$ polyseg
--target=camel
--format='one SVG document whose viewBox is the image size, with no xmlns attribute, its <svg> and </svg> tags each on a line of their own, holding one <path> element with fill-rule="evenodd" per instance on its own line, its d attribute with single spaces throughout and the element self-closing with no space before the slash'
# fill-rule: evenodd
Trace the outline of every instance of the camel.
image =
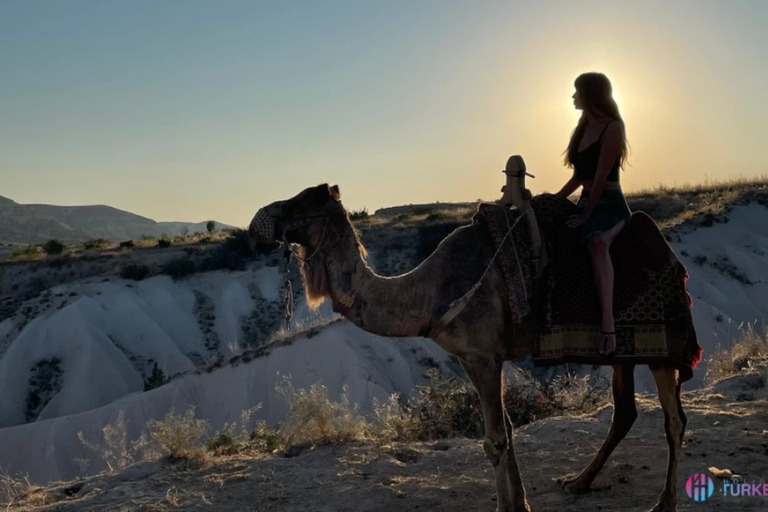
<svg viewBox="0 0 768 512">
<path fill-rule="evenodd" d="M 418 267 L 400 276 L 388 277 L 377 275 L 366 263 L 366 251 L 341 202 L 339 187 L 323 184 L 304 190 L 290 199 L 274 202 L 258 211 L 249 228 L 249 240 L 253 249 L 261 253 L 275 251 L 281 242 L 295 246 L 308 304 L 315 309 L 328 297 L 349 321 L 367 332 L 388 337 L 427 337 L 437 322 L 438 311 L 444 311 L 447 303 L 461 296 L 476 283 L 488 266 L 494 253 L 493 243 L 477 223 L 458 227 Z M 534 328 L 529 314 L 521 323 L 512 323 L 507 310 L 507 292 L 497 265 L 492 265 L 470 303 L 432 341 L 457 357 L 480 397 L 485 429 L 483 450 L 493 467 L 498 512 L 531 512 L 511 439 L 513 427 L 505 412 L 502 397 L 502 365 L 504 361 L 522 358 L 533 352 Z M 613 418 L 606 439 L 592 461 L 577 477 L 563 482 L 564 490 L 574 493 L 586 492 L 617 445 L 627 434 L 637 417 L 634 387 L 634 365 L 612 365 Z M 672 512 L 677 510 L 677 468 L 686 422 L 680 399 L 681 386 L 676 369 L 669 367 L 652 367 L 665 422 L 668 456 L 665 485 L 652 512 Z"/>
</svg>

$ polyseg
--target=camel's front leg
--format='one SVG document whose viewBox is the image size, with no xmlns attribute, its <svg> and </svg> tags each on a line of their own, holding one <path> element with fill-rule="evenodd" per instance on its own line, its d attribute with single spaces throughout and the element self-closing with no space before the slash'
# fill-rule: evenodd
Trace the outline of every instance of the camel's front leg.
<svg viewBox="0 0 768 512">
<path fill-rule="evenodd" d="M 498 512 L 530 512 L 524 488 L 517 464 L 511 439 L 507 432 L 505 425 L 502 395 L 502 361 L 500 357 L 496 360 L 472 357 L 461 361 L 462 365 L 479 394 L 483 413 L 485 428 L 484 451 L 493 466 L 496 484 Z"/>
<path fill-rule="evenodd" d="M 677 470 L 679 457 L 687 419 L 683 411 L 680 397 L 681 385 L 677 383 L 676 372 L 673 368 L 661 368 L 652 371 L 657 386 L 660 402 L 664 413 L 665 423 L 665 433 L 669 449 L 666 479 L 665 485 L 657 503 L 650 512 L 677 512 Z"/>
<path fill-rule="evenodd" d="M 627 434 L 638 416 L 636 408 L 634 385 L 634 365 L 621 366 L 616 364 L 613 368 L 612 387 L 613 393 L 614 411 L 610 428 L 607 436 L 602 446 L 590 464 L 576 478 L 564 481 L 562 485 L 568 491 L 574 493 L 588 492 L 592 483 L 615 448 Z"/>
</svg>

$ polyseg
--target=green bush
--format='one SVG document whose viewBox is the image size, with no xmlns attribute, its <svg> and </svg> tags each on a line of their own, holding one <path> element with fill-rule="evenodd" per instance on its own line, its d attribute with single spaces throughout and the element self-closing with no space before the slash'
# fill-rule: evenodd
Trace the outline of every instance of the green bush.
<svg viewBox="0 0 768 512">
<path fill-rule="evenodd" d="M 135 244 L 134 244 L 133 240 L 129 240 L 121 242 L 120 241 L 119 247 L 122 248 L 133 248 Z"/>
<path fill-rule="evenodd" d="M 129 279 L 139 281 L 144 279 L 150 275 L 150 269 L 147 265 L 130 264 L 124 267 L 123 267 L 120 273 L 120 277 L 124 279 Z"/>
<path fill-rule="evenodd" d="M 403 212 L 394 216 L 393 220 L 395 221 L 393 222 L 403 222 L 413 217 L 413 214 L 409 212 Z"/>
<path fill-rule="evenodd" d="M 177 280 L 188 275 L 192 274 L 196 271 L 194 262 L 189 257 L 182 257 L 169 262 L 162 269 L 162 273 L 169 275 L 175 280 Z"/>
<path fill-rule="evenodd" d="M 40 258 L 43 254 L 42 250 L 39 246 L 29 245 L 28 246 L 18 247 L 14 249 L 8 259 L 15 260 L 24 260 L 35 259 Z"/>
<path fill-rule="evenodd" d="M 258 421 L 255 428 L 250 435 L 250 440 L 254 443 L 257 450 L 264 452 L 272 452 L 280 447 L 281 441 L 280 442 L 279 428 L 267 426 L 264 421 Z"/>
<path fill-rule="evenodd" d="M 167 248 L 171 246 L 171 240 L 167 238 L 162 238 L 158 240 L 158 247 L 163 248 Z"/>
<path fill-rule="evenodd" d="M 365 207 L 360 210 L 350 211 L 349 214 L 349 219 L 353 221 L 363 220 L 368 219 L 369 215 L 367 208 L 366 209 Z"/>
<path fill-rule="evenodd" d="M 217 454 L 232 455 L 239 452 L 239 448 L 236 437 L 231 429 L 224 429 L 215 436 L 211 438 L 207 441 L 207 449 L 212 452 L 216 452 Z"/>
<path fill-rule="evenodd" d="M 89 240 L 83 244 L 83 249 L 87 250 L 102 249 L 108 245 L 108 240 L 101 238 Z"/>
<path fill-rule="evenodd" d="M 255 257 L 249 245 L 247 231 L 242 229 L 232 230 L 229 236 L 220 246 L 208 251 L 208 255 L 203 261 L 201 265 L 201 271 L 226 270 L 244 270 L 248 260 Z"/>
<path fill-rule="evenodd" d="M 56 239 L 51 239 L 45 243 L 42 247 L 44 252 L 48 254 L 55 255 L 61 254 L 65 248 L 65 245 L 60 241 Z"/>
</svg>

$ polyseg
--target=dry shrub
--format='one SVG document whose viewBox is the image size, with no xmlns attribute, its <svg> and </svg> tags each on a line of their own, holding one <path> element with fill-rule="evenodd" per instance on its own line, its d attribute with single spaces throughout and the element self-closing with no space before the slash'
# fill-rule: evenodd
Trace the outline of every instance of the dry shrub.
<svg viewBox="0 0 768 512">
<path fill-rule="evenodd" d="M 328 398 L 326 386 L 316 382 L 307 389 L 294 389 L 289 376 L 284 378 L 277 386 L 277 393 L 288 403 L 288 410 L 285 420 L 278 426 L 278 434 L 281 445 L 285 449 L 304 444 L 314 445 L 332 442 L 346 442 L 365 439 L 368 429 L 368 422 L 362 417 L 357 415 L 357 404 L 350 405 L 346 385 L 344 388 L 339 402 L 332 401 Z"/>
<path fill-rule="evenodd" d="M 758 332 L 753 324 L 747 324 L 746 329 L 742 329 L 742 336 L 727 349 L 718 348 L 707 360 L 707 368 L 705 378 L 706 384 L 711 384 L 726 378 L 752 366 L 756 360 L 768 358 L 768 331 Z"/>
<path fill-rule="evenodd" d="M 27 495 L 36 488 L 29 480 L 28 475 L 20 475 L 17 477 L 10 476 L 7 472 L 0 470 L 0 507 L 8 507 L 10 510 L 10 506 L 17 502 L 17 500 Z"/>
<path fill-rule="evenodd" d="M 84 437 L 83 431 L 79 431 L 77 435 L 81 443 L 87 448 L 96 453 L 104 460 L 110 472 L 122 469 L 134 463 L 135 447 L 130 446 L 127 440 L 127 430 L 122 409 L 118 414 L 117 420 L 113 423 L 109 423 L 102 428 L 102 434 L 100 442 L 93 442 Z M 87 465 L 87 460 L 80 459 L 77 461 L 81 468 L 81 472 L 85 472 Z"/>
<path fill-rule="evenodd" d="M 45 254 L 41 247 L 33 245 L 28 245 L 21 247 L 16 247 L 8 257 L 9 260 L 16 261 L 20 261 L 41 259 L 45 257 Z"/>
<path fill-rule="evenodd" d="M 253 447 L 259 449 L 253 444 L 254 436 L 248 430 L 248 426 L 251 416 L 262 407 L 260 403 L 254 407 L 242 411 L 241 414 L 240 422 L 226 423 L 215 435 L 207 441 L 207 449 L 212 452 L 218 455 L 230 455 L 241 452 Z"/>
<path fill-rule="evenodd" d="M 207 436 L 210 430 L 210 426 L 207 420 L 195 418 L 195 408 L 191 406 L 183 415 L 177 415 L 174 409 L 170 410 L 162 420 L 150 420 L 147 425 L 147 429 L 134 445 L 143 452 L 145 460 L 166 459 L 173 461 L 188 460 L 198 464 L 205 462 Z"/>
<path fill-rule="evenodd" d="M 485 434 L 480 400 L 473 386 L 459 379 L 444 379 L 436 368 L 427 371 L 430 381 L 428 385 L 418 387 L 416 396 L 401 407 L 395 394 L 384 405 L 374 401 L 374 423 L 372 429 L 376 437 L 385 440 L 428 440 L 455 437 L 480 438 Z M 607 402 L 609 385 L 606 381 L 591 383 L 589 377 L 561 376 L 546 382 L 538 381 L 529 374 L 519 384 L 505 385 L 503 393 L 506 412 L 515 427 L 547 417 L 591 412 Z"/>
</svg>

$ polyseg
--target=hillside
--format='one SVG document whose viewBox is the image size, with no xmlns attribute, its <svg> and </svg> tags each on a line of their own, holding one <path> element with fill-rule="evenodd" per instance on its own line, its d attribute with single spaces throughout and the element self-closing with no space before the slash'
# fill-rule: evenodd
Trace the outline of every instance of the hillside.
<svg viewBox="0 0 768 512">
<path fill-rule="evenodd" d="M 0 197 L 0 244 L 40 244 L 52 239 L 58 239 L 66 243 L 74 244 L 97 238 L 120 241 L 140 238 L 144 236 L 159 237 L 165 233 L 172 236 L 182 234 L 182 229 L 187 228 L 190 233 L 205 231 L 205 222 L 197 223 L 183 223 L 179 222 L 159 223 L 151 219 L 111 207 L 102 205 L 84 206 L 60 206 L 37 204 L 19 204 L 9 199 Z M 217 230 L 227 226 L 217 222 Z"/>
</svg>

